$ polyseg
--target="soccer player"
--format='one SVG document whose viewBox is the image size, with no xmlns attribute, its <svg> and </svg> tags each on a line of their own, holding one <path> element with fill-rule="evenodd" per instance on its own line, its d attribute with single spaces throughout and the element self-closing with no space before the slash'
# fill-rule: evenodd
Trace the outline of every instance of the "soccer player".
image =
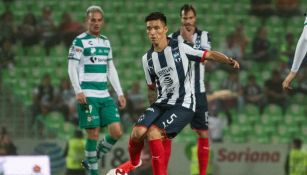
<svg viewBox="0 0 307 175">
<path fill-rule="evenodd" d="M 123 94 L 116 69 L 113 62 L 112 51 L 109 39 L 99 33 L 104 23 L 104 11 L 98 6 L 91 6 L 86 10 L 87 20 L 87 31 L 81 34 L 75 38 L 69 52 L 69 57 L 68 70 L 70 79 L 75 92 L 78 103 L 79 126 L 86 130 L 87 136 L 85 151 L 85 155 L 86 159 L 84 165 L 89 169 L 90 175 L 97 175 L 98 173 L 97 153 L 106 154 L 120 137 L 122 134 L 120 123 L 120 119 L 117 108 L 108 91 L 107 78 L 110 81 L 118 96 L 119 108 L 122 109 L 126 106 L 126 100 Z M 100 128 L 107 126 L 109 132 L 98 144 Z"/>
<path fill-rule="evenodd" d="M 137 123 L 133 128 L 129 141 L 128 148 L 130 160 L 124 163 L 116 168 L 109 171 L 106 175 L 111 175 L 126 174 L 133 170 L 141 164 L 140 156 L 144 143 L 145 136 L 148 140 L 152 158 L 153 175 L 167 175 L 165 151 L 165 140 L 174 138 L 193 118 L 195 109 L 195 97 L 192 89 L 191 78 L 190 61 L 201 62 L 207 59 L 218 60 L 231 65 L 236 68 L 240 68 L 238 62 L 218 52 L 205 50 L 205 51 L 194 49 L 188 45 L 183 43 L 178 43 L 177 41 L 166 37 L 168 31 L 166 18 L 164 14 L 159 12 L 152 12 L 145 18 L 147 34 L 152 46 L 142 59 L 145 76 L 148 86 L 149 91 L 153 91 L 157 93 L 157 97 L 155 101 L 139 118 Z"/>
<path fill-rule="evenodd" d="M 197 133 L 198 137 L 197 146 L 197 150 L 199 169 L 199 175 L 206 175 L 206 171 L 208 162 L 209 154 L 208 128 L 208 109 L 206 93 L 204 82 L 205 69 L 205 65 L 201 63 L 197 62 L 191 62 L 192 76 L 192 85 L 194 85 L 193 89 L 195 93 L 196 101 L 196 111 L 193 118 L 191 122 L 191 128 Z M 173 39 L 178 40 L 178 42 L 184 42 L 191 45 L 196 49 L 203 50 L 211 50 L 211 41 L 208 31 L 202 31 L 196 27 L 196 10 L 192 5 L 186 4 L 180 8 L 181 29 L 170 35 Z"/>
<path fill-rule="evenodd" d="M 307 52 L 307 16 L 305 19 L 303 31 L 299 39 L 297 44 L 293 62 L 291 70 L 285 79 L 282 84 L 284 90 L 289 90 L 293 89 L 290 86 L 290 85 L 292 81 L 296 76 L 300 66 Z M 306 14 L 305 15 L 306 17 Z"/>
</svg>

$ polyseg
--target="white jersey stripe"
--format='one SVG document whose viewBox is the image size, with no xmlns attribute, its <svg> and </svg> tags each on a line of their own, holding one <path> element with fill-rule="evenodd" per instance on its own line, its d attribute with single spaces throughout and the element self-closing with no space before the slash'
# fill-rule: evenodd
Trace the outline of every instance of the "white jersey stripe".
<svg viewBox="0 0 307 175">
<path fill-rule="evenodd" d="M 84 73 L 84 74 L 83 76 L 86 81 L 93 82 L 95 81 L 100 82 L 107 82 L 107 77 L 105 72 L 102 76 L 102 73 Z"/>
<path fill-rule="evenodd" d="M 84 92 L 86 97 L 90 97 L 103 98 L 108 97 L 110 96 L 108 90 L 97 90 L 83 89 L 83 93 Z"/>
</svg>

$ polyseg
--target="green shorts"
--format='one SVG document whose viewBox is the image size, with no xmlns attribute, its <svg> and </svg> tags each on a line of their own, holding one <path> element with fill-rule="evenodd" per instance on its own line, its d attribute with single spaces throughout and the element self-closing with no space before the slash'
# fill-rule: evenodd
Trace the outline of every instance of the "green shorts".
<svg viewBox="0 0 307 175">
<path fill-rule="evenodd" d="M 99 98 L 87 97 L 87 104 L 78 104 L 77 107 L 79 120 L 79 124 L 80 128 L 86 129 L 91 128 L 104 127 L 112 123 L 116 122 L 120 122 L 120 117 L 116 106 L 112 98 L 111 97 L 103 98 Z"/>
</svg>

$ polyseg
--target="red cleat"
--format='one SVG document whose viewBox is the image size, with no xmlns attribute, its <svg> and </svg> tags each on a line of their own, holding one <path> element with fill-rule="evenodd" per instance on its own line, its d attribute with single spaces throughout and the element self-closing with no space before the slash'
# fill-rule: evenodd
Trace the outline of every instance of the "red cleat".
<svg viewBox="0 0 307 175">
<path fill-rule="evenodd" d="M 142 162 L 141 159 L 138 165 L 137 166 L 133 166 L 130 160 L 120 165 L 116 168 L 115 169 L 111 169 L 106 175 L 128 175 L 128 173 L 132 171 L 138 167 L 141 166 Z"/>
</svg>

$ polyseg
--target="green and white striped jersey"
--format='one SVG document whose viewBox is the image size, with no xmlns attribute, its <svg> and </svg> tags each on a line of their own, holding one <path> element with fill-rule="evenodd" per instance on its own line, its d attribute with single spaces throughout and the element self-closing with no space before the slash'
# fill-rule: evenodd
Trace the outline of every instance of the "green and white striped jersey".
<svg viewBox="0 0 307 175">
<path fill-rule="evenodd" d="M 86 97 L 91 97 L 102 98 L 110 96 L 108 90 L 107 80 L 108 68 L 108 63 L 112 58 L 112 51 L 111 46 L 109 41 L 106 36 L 100 35 L 99 37 L 93 36 L 87 33 L 82 33 L 74 39 L 73 43 L 69 51 L 68 59 L 71 59 L 79 61 L 78 74 L 80 86 Z"/>
</svg>

